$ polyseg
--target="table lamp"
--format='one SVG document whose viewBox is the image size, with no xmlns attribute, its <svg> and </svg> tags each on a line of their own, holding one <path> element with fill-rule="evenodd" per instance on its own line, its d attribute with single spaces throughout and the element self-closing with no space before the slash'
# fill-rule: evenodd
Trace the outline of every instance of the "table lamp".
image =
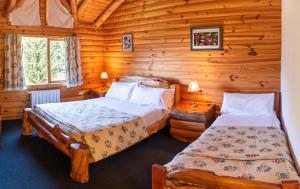
<svg viewBox="0 0 300 189">
<path fill-rule="evenodd" d="M 194 94 L 193 105 L 191 106 L 196 107 L 197 107 L 196 103 L 195 102 L 196 96 L 196 92 L 202 91 L 200 89 L 199 83 L 195 81 L 191 81 L 189 84 L 188 91 L 189 93 L 193 93 Z"/>
<path fill-rule="evenodd" d="M 107 72 L 101 72 L 101 77 L 103 84 L 102 86 L 102 90 L 106 90 L 106 80 L 108 79 L 108 75 Z"/>
</svg>

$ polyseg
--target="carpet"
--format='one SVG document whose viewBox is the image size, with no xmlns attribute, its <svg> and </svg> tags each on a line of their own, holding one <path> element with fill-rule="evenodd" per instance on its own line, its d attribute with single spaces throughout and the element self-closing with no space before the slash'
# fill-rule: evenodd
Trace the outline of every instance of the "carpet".
<svg viewBox="0 0 300 189">
<path fill-rule="evenodd" d="M 169 134 L 169 127 L 164 129 L 138 144 L 137 144 L 122 152 L 106 159 L 90 165 L 90 181 L 85 184 L 80 184 L 73 181 L 69 178 L 70 168 L 70 159 L 55 148 L 50 144 L 42 139 L 38 138 L 35 133 L 32 137 L 27 137 L 21 136 L 22 124 L 21 120 L 14 121 L 3 121 L 3 143 L 0 152 L 0 189 L 92 189 L 151 189 L 151 165 L 155 163 L 164 164 L 171 160 L 176 154 L 185 148 L 189 144 L 180 142 L 172 138 Z"/>
</svg>

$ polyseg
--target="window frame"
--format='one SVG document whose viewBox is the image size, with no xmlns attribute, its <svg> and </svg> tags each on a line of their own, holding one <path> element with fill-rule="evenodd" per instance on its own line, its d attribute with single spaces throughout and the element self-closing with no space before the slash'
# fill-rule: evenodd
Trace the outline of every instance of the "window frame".
<svg viewBox="0 0 300 189">
<path fill-rule="evenodd" d="M 20 37 L 37 38 L 43 38 L 47 39 L 47 73 L 48 75 L 47 79 L 47 83 L 28 84 L 25 85 L 30 88 L 41 88 L 45 87 L 48 88 L 55 87 L 66 86 L 67 80 L 58 80 L 52 81 L 51 74 L 51 68 L 50 51 L 50 41 L 64 41 L 64 37 L 45 36 L 39 36 L 27 35 L 23 35 Z M 22 54 L 23 56 L 23 51 Z"/>
</svg>

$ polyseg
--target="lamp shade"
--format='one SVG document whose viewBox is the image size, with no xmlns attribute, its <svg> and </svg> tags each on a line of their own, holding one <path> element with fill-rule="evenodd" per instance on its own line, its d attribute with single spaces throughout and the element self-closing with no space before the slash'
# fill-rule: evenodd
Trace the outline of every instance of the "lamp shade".
<svg viewBox="0 0 300 189">
<path fill-rule="evenodd" d="M 189 84 L 188 92 L 192 92 L 191 93 L 195 92 L 199 92 L 200 91 L 200 87 L 198 82 L 194 81 L 191 81 Z"/>
<path fill-rule="evenodd" d="M 108 79 L 108 76 L 107 72 L 102 72 L 101 75 L 101 79 Z"/>
</svg>

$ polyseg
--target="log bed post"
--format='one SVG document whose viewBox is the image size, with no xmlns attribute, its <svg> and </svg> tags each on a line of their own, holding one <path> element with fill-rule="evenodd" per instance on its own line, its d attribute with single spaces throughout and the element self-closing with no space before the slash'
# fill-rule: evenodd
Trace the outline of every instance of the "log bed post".
<svg viewBox="0 0 300 189">
<path fill-rule="evenodd" d="M 166 167 L 158 165 L 159 164 L 155 164 L 153 165 L 152 166 L 152 189 L 167 189 L 166 186 L 166 182 L 165 184 L 167 171 Z"/>
<path fill-rule="evenodd" d="M 296 180 L 293 180 L 289 181 L 282 181 L 282 189 L 299 189 L 299 182 Z"/>
<path fill-rule="evenodd" d="M 24 108 L 23 119 L 23 135 L 26 136 L 31 136 L 32 134 L 32 127 L 29 121 L 29 113 L 31 109 L 29 108 Z"/>
<path fill-rule="evenodd" d="M 80 143 L 73 143 L 70 145 L 71 153 L 71 170 L 70 177 L 74 180 L 81 183 L 84 183 L 88 182 L 89 178 L 89 151 L 88 146 Z"/>
<path fill-rule="evenodd" d="M 87 145 L 77 142 L 68 136 L 62 133 L 58 125 L 54 125 L 50 123 L 44 119 L 34 112 L 33 112 L 31 108 L 25 108 L 23 118 L 23 136 L 31 136 L 33 127 L 37 128 L 38 136 L 43 138 L 52 144 L 60 150 L 65 154 L 71 158 L 71 170 L 70 177 L 75 181 L 80 183 L 84 183 L 88 182 L 89 178 L 89 165 L 90 155 L 89 148 Z"/>
</svg>

